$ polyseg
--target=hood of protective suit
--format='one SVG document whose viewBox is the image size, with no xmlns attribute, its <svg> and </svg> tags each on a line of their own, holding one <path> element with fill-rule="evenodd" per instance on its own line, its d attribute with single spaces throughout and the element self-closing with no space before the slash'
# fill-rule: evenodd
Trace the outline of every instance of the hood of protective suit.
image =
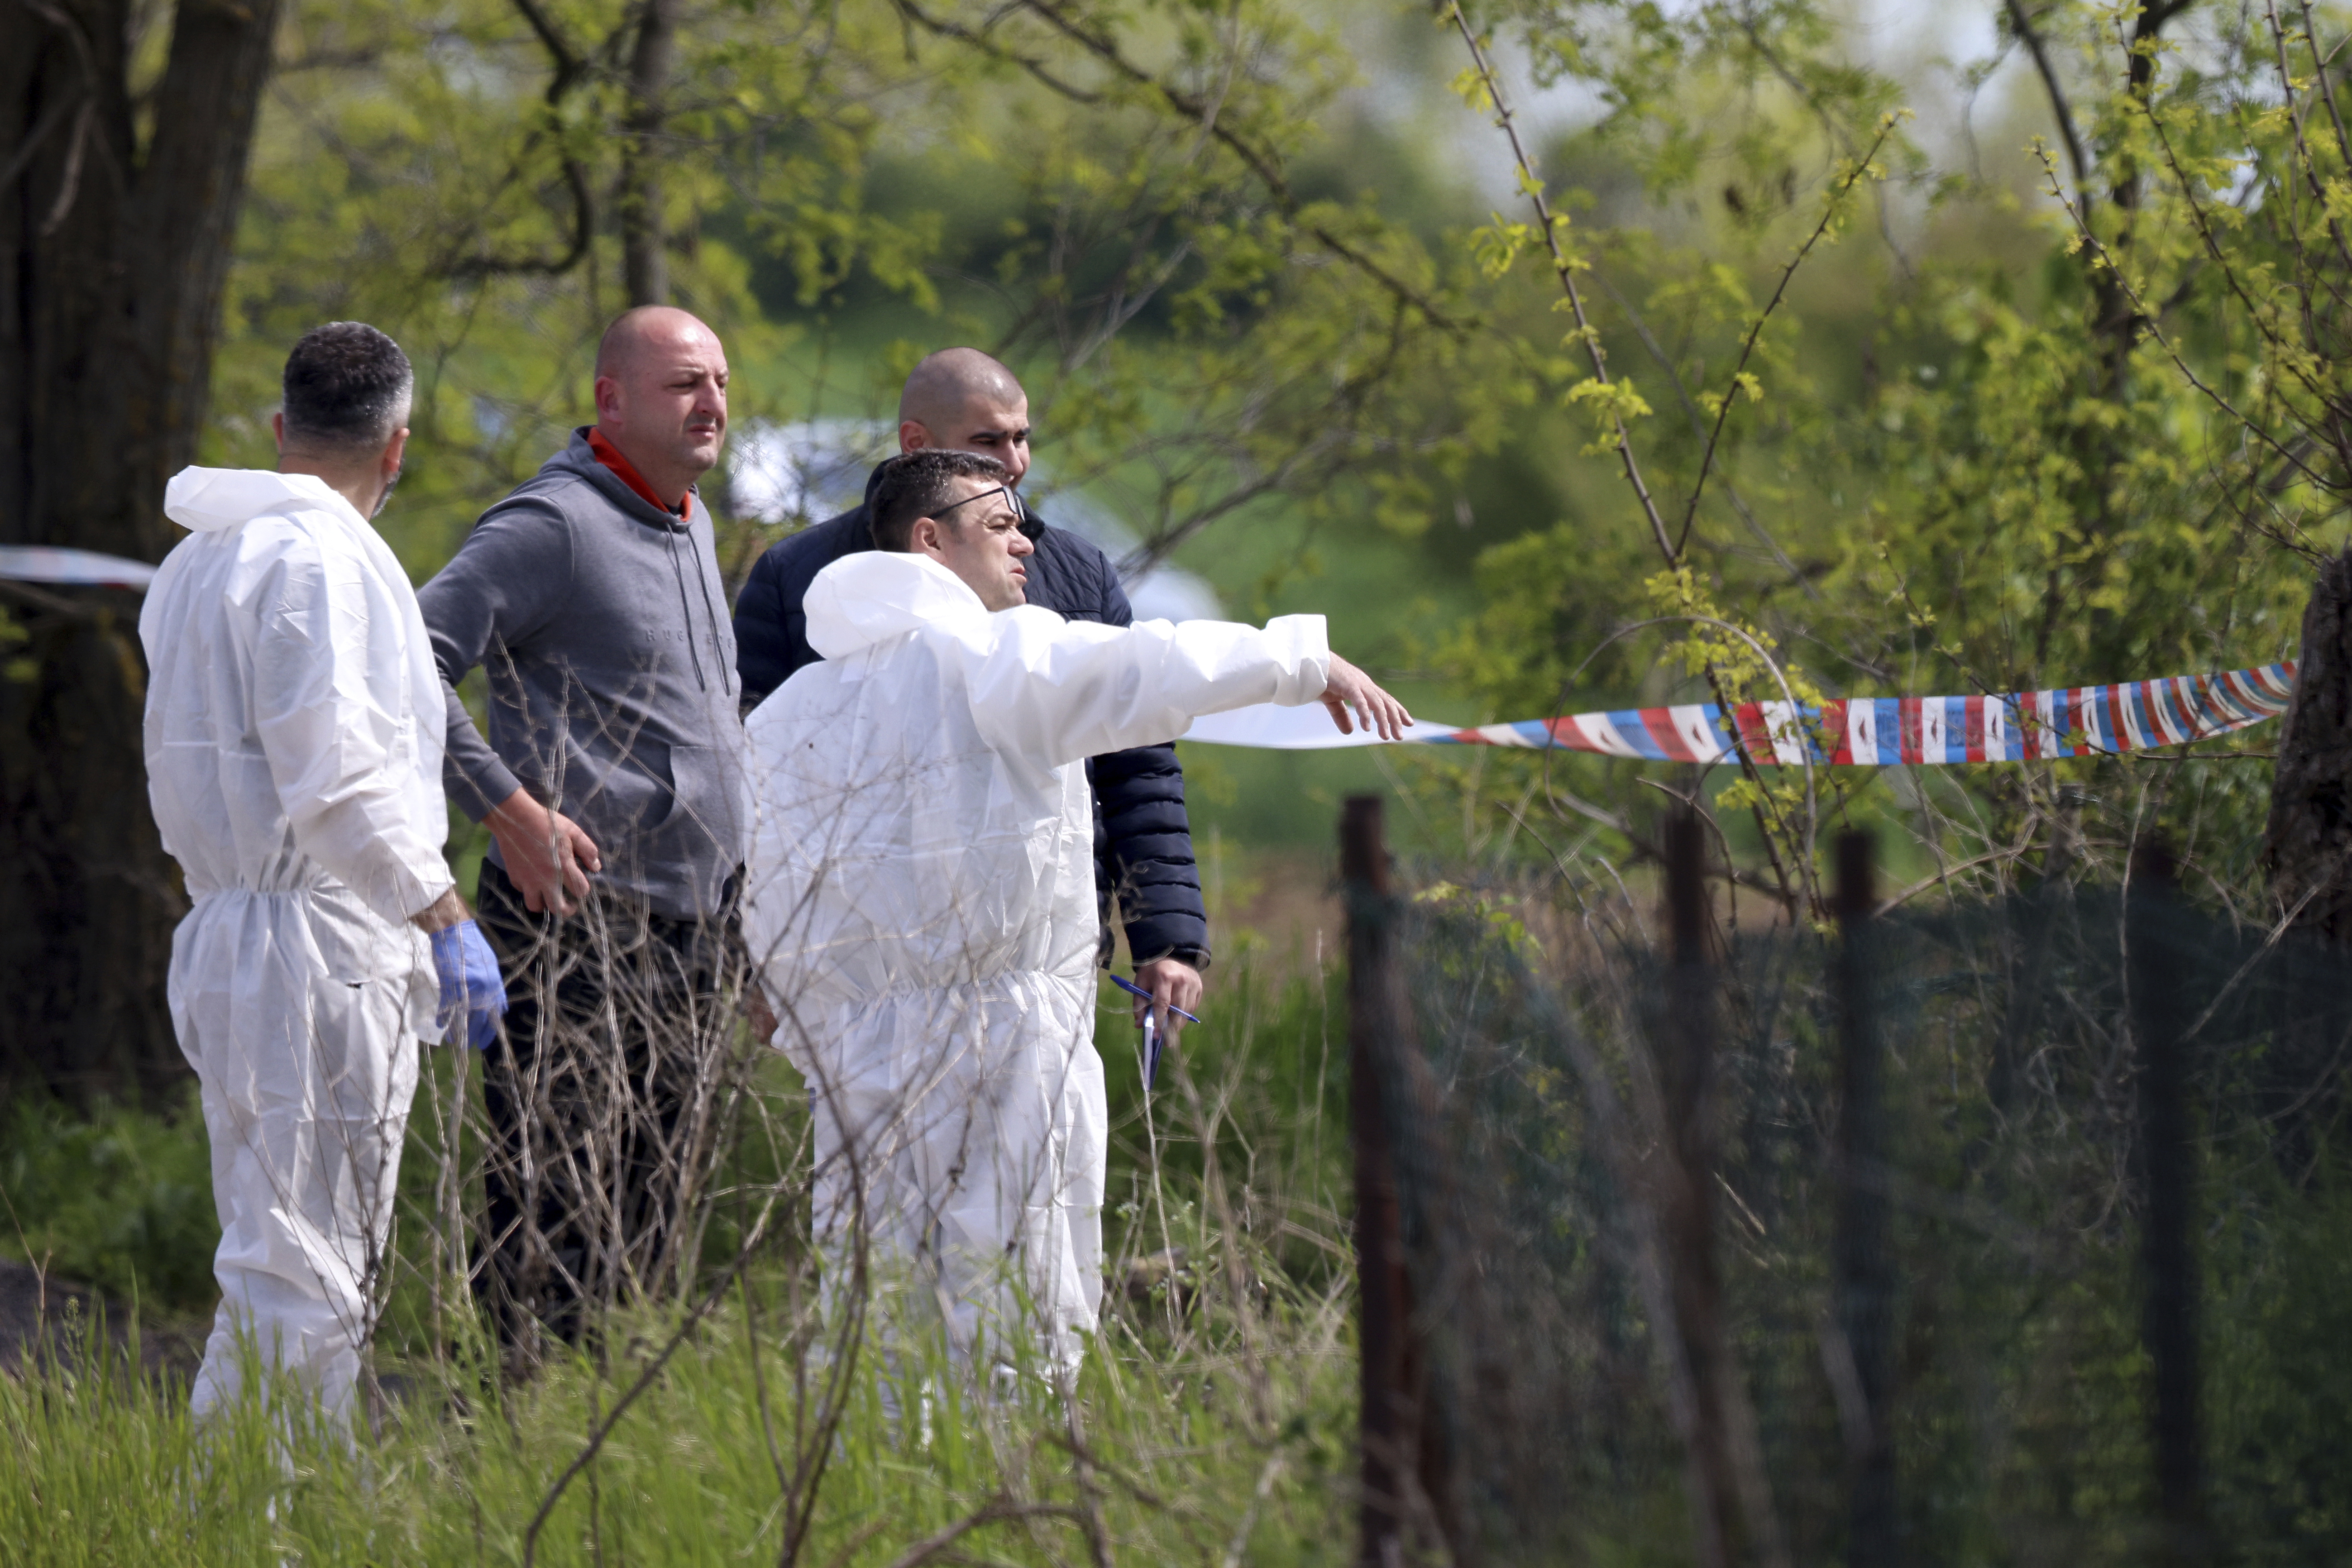
<svg viewBox="0 0 2352 1568">
<path fill-rule="evenodd" d="M 990 613 L 976 594 L 947 567 L 921 554 L 872 551 L 844 557 L 818 573 L 803 599 L 809 645 L 825 660 L 840 660 L 863 649 L 923 627 L 983 624 Z"/>
<path fill-rule="evenodd" d="M 174 475 L 167 484 L 163 509 L 171 520 L 198 533 L 232 531 L 258 516 L 285 510 L 290 506 L 325 506 L 358 517 L 351 502 L 317 476 L 245 469 L 227 469 L 190 467 Z"/>
</svg>

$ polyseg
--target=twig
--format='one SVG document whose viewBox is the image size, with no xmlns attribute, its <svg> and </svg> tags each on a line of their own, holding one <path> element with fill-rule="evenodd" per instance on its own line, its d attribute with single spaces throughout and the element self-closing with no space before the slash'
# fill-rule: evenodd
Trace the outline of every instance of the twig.
<svg viewBox="0 0 2352 1568">
<path fill-rule="evenodd" d="M 2140 312 L 2146 330 L 2192 387 L 2322 491 L 2331 489 L 2325 477 L 2309 467 L 2295 452 L 2271 435 L 2190 367 L 2173 341 L 2146 309 L 2141 296 L 2057 182 L 2053 163 L 2045 149 L 2041 153 L 2049 188 L 2082 237 L 2113 277 L 2136 310 Z"/>
<path fill-rule="evenodd" d="M 585 1446 L 551 1486 L 526 1530 L 522 1561 L 525 1568 L 533 1564 L 540 1535 L 568 1486 L 594 1460 L 624 1414 L 652 1385 L 673 1355 L 723 1298 L 764 1238 L 768 1215 L 764 1212 L 727 1268 L 703 1298 L 690 1309 L 685 1320 L 608 1412 L 598 1419 Z"/>
<path fill-rule="evenodd" d="M 1496 116 L 1495 122 L 1509 141 L 1523 188 L 1532 205 L 1555 272 L 1576 324 L 1576 335 L 1584 346 L 1595 383 L 1605 388 L 1612 386 L 1606 367 L 1606 355 L 1587 313 L 1573 274 L 1581 264 L 1564 252 L 1544 189 L 1518 133 L 1514 112 L 1503 100 L 1499 80 L 1477 36 L 1458 3 L 1448 5 L 1448 16 L 1462 37 Z M 1608 410 L 1613 440 L 1627 481 L 1642 509 L 1667 567 L 1681 565 L 1680 551 L 1670 540 L 1664 520 L 1643 478 L 1620 409 L 1612 402 Z"/>
<path fill-rule="evenodd" d="M 975 1530 L 992 1523 L 1038 1518 L 1059 1518 L 1083 1528 L 1084 1521 L 1078 1510 L 1066 1505 L 1044 1503 L 1016 1503 L 1000 1498 L 957 1522 L 913 1545 L 892 1562 L 890 1568 L 918 1568 L 946 1556 L 956 1542 Z"/>
<path fill-rule="evenodd" d="M 2005 7 L 2019 37 L 2024 42 L 2043 85 L 2069 155 L 2077 191 L 2088 211 L 2091 169 L 2068 100 L 2062 89 L 2042 37 L 2020 0 L 2005 0 Z"/>
<path fill-rule="evenodd" d="M 1244 1510 L 1222 1562 L 1222 1568 L 1242 1568 L 1248 1542 L 1261 1510 L 1286 1463 L 1286 1455 L 1278 1449 L 1269 1457 L 1262 1468 L 1249 1504 Z"/>
<path fill-rule="evenodd" d="M 1891 134 L 1900 117 L 1892 112 L 1882 116 L 1875 138 L 1861 158 L 1852 161 L 1842 181 L 1830 192 L 1818 224 L 1784 267 L 1772 298 L 1752 322 L 1717 409 L 1715 420 L 1703 449 L 1699 471 L 1694 483 L 1674 555 L 1678 560 L 1686 545 L 1730 411 L 1741 390 L 1741 378 L 1765 326 L 1785 299 L 1790 283 L 1814 247 L 1832 226 L 1843 199 L 1864 175 L 1873 172 L 1876 154 Z"/>
</svg>

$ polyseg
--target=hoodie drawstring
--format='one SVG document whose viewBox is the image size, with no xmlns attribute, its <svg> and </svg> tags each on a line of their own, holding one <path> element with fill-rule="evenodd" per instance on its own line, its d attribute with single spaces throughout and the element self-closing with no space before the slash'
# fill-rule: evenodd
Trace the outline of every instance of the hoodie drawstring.
<svg viewBox="0 0 2352 1568">
<path fill-rule="evenodd" d="M 717 616 L 709 594 L 708 580 L 701 574 L 698 545 L 688 529 L 690 555 L 696 563 L 698 584 L 705 608 L 706 623 L 713 642 L 715 659 L 722 668 L 722 692 L 734 696 L 737 689 L 725 667 L 723 647 L 717 636 Z M 676 543 L 680 529 L 667 530 L 668 540 L 668 551 L 680 594 L 682 616 L 688 632 L 688 646 L 699 687 L 707 691 L 708 679 L 699 659 L 698 645 L 691 634 L 691 606 L 687 594 L 682 566 L 677 560 Z"/>
<path fill-rule="evenodd" d="M 717 635 L 718 620 L 709 595 L 709 579 L 701 574 L 698 544 L 689 531 L 689 551 L 698 566 L 698 583 L 704 601 L 707 619 L 712 638 L 716 658 L 722 669 L 722 692 L 734 696 L 739 689 L 731 682 L 722 645 Z M 714 550 L 713 576 L 717 574 Z"/>
<path fill-rule="evenodd" d="M 688 631 L 688 643 L 689 654 L 699 687 L 707 691 L 708 686 L 707 677 L 699 659 L 698 645 L 691 634 L 691 610 L 685 585 L 682 568 L 677 560 L 676 550 L 677 529 L 666 530 L 668 540 L 668 551 L 680 595 L 682 618 Z M 708 604 L 706 588 L 706 611 Z"/>
</svg>

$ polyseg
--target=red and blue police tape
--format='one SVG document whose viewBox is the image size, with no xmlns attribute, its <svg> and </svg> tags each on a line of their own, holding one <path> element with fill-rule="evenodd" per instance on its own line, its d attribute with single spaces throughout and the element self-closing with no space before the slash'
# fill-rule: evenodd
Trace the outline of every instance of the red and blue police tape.
<svg viewBox="0 0 2352 1568">
<path fill-rule="evenodd" d="M 1778 701 L 1737 704 L 1728 721 L 1715 703 L 1612 710 L 1406 736 L 1423 743 L 1570 750 L 1630 759 L 1696 763 L 1728 762 L 1736 751 L 1756 765 L 1843 765 L 1943 764 L 2113 755 L 2210 738 L 2277 717 L 2284 712 L 2295 677 L 2293 660 L 2238 671 L 1990 696 L 1828 700 L 1817 707 Z"/>
</svg>

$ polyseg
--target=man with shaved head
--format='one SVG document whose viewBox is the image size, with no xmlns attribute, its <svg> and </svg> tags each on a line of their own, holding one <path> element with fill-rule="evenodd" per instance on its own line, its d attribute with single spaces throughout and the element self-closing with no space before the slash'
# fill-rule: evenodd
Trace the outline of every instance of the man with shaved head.
<svg viewBox="0 0 2352 1568">
<path fill-rule="evenodd" d="M 1139 747 L 1089 759 L 1086 773 L 1094 790 L 1096 879 L 1104 961 L 1110 954 L 1109 919 L 1115 903 L 1123 921 L 1137 980 L 1160 1007 L 1197 1011 L 1209 950 L 1207 925 L 1184 802 L 1182 774 L 1172 743 Z M 979 349 L 951 346 L 919 362 L 905 383 L 899 405 L 898 447 L 902 453 L 935 448 L 976 453 L 1001 463 L 1015 493 L 1031 463 L 1027 395 L 1010 369 Z M 779 542 L 758 561 L 736 605 L 735 629 L 746 704 L 755 703 L 819 656 L 809 647 L 803 600 L 820 571 L 845 555 L 877 548 L 868 525 L 874 482 L 869 480 L 866 503 Z M 1034 549 L 1025 559 L 1025 603 L 1055 611 L 1068 620 L 1127 627 L 1135 618 L 1116 571 L 1098 548 L 1067 531 L 1052 528 L 1021 498 L 1021 530 Z M 1182 1024 L 1162 1012 L 1161 1028 Z M 1136 1003 L 1138 1027 L 1145 1004 Z"/>
<path fill-rule="evenodd" d="M 681 1268 L 679 1212 L 707 1127 L 695 1101 L 728 1035 L 740 969 L 731 915 L 747 836 L 737 658 L 709 520 L 695 482 L 717 463 L 727 430 L 728 360 L 715 332 L 685 310 L 646 306 L 616 319 L 599 343 L 594 384 L 596 420 L 480 520 L 450 563 L 418 595 L 446 689 L 448 796 L 491 834 L 477 900 L 512 1003 L 485 1070 L 485 1107 L 494 1137 L 480 1289 L 512 1363 L 535 1361 L 542 1331 L 577 1341 L 585 1310 L 665 1285 Z M 488 735 L 477 730 L 455 689 L 478 664 L 488 679 Z"/>
<path fill-rule="evenodd" d="M 1026 470 L 1026 395 L 1007 367 L 982 352 L 970 347 L 953 347 L 935 352 L 918 363 L 903 386 L 899 406 L 902 449 L 910 450 L 929 447 L 960 447 L 952 437 L 971 433 L 1007 441 L 1014 437 L 1003 420 L 980 419 L 969 433 L 964 428 L 967 412 L 1000 411 L 1018 414 L 1021 471 Z M 909 423 L 920 431 L 908 445 Z M 999 452 L 992 450 L 983 454 L 1003 459 Z"/>
</svg>

